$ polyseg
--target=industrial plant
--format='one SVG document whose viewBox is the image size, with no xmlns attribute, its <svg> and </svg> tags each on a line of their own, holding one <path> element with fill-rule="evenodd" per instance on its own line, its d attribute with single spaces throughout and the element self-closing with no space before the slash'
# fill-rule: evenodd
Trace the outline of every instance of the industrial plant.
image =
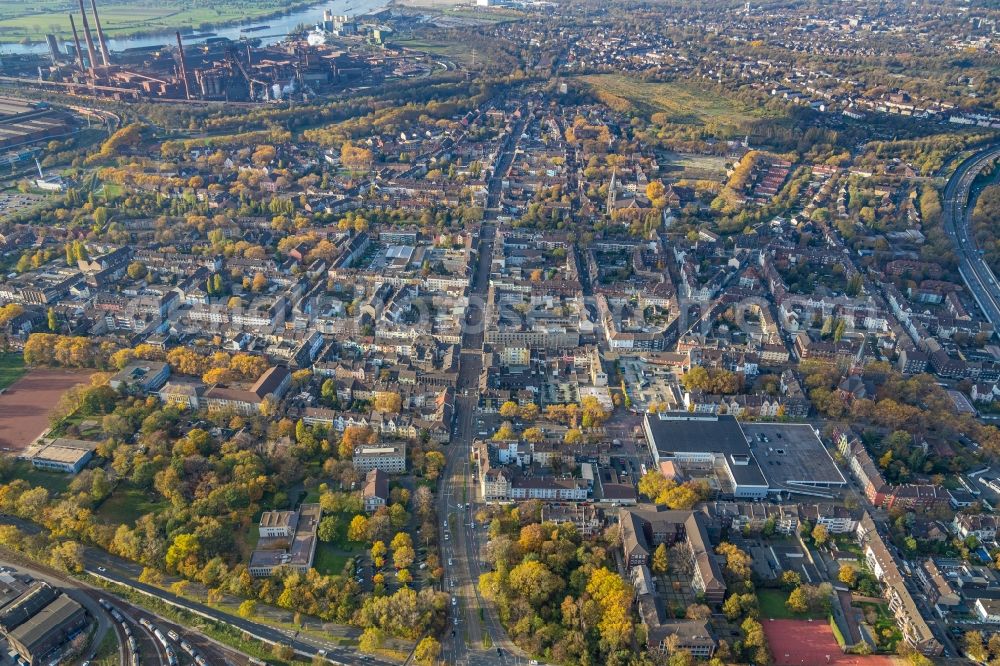
<svg viewBox="0 0 1000 666">
<path fill-rule="evenodd" d="M 55 34 L 46 35 L 48 57 L 25 55 L 4 58 L 0 66 L 0 81 L 66 91 L 71 93 L 107 96 L 122 100 L 159 99 L 181 101 L 266 102 L 294 96 L 302 100 L 324 93 L 341 84 L 368 82 L 380 72 L 363 53 L 353 53 L 351 42 L 365 44 L 353 19 L 328 12 L 312 32 L 287 39 L 273 46 L 264 46 L 251 32 L 237 40 L 211 35 L 195 35 L 198 43 L 186 44 L 180 31 L 169 44 L 130 48 L 112 53 L 109 49 L 96 0 L 90 0 L 89 14 L 84 0 L 79 0 L 79 13 L 69 15 L 73 41 L 62 46 Z M 336 46 L 327 44 L 329 36 L 345 37 L 350 43 Z"/>
</svg>

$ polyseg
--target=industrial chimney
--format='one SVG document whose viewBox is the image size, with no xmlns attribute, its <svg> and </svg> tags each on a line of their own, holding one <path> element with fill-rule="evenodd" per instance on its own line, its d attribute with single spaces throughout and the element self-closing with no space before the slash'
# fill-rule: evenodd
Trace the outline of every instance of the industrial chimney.
<svg viewBox="0 0 1000 666">
<path fill-rule="evenodd" d="M 77 60 L 81 71 L 84 71 L 84 65 L 82 51 L 78 33 L 73 15 L 71 13 L 69 17 L 74 38 L 75 47 Z"/>
<path fill-rule="evenodd" d="M 181 35 L 177 30 L 176 35 L 179 57 L 180 71 L 185 91 L 185 98 L 190 100 L 190 92 L 186 64 L 186 62 Z"/>
<path fill-rule="evenodd" d="M 90 32 L 88 19 L 86 14 L 83 0 L 79 0 L 79 5 L 82 17 L 82 27 L 87 45 L 91 77 L 95 76 L 96 60 L 96 52 L 91 33 Z"/>
<path fill-rule="evenodd" d="M 106 68 L 110 65 L 110 55 L 107 46 L 105 36 L 103 32 L 98 13 L 96 2 L 96 0 L 91 0 L 91 2 L 100 49 L 103 63 Z"/>
</svg>

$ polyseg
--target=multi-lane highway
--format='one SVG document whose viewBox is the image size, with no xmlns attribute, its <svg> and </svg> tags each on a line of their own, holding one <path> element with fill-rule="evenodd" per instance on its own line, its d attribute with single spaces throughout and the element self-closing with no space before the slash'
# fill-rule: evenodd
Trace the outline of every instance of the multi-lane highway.
<svg viewBox="0 0 1000 666">
<path fill-rule="evenodd" d="M 87 585 L 63 573 L 37 563 L 31 563 L 14 553 L 3 552 L 0 556 L 0 564 L 13 568 L 17 572 L 48 583 L 63 590 L 72 598 L 82 604 L 97 621 L 98 627 L 92 644 L 96 646 L 109 630 L 118 636 L 119 652 L 119 662 L 124 666 L 136 666 L 149 664 L 168 666 L 168 659 L 164 646 L 139 624 L 138 620 L 145 619 L 163 627 L 163 631 L 173 631 L 182 636 L 211 664 L 227 665 L 248 663 L 248 658 L 186 628 L 161 620 L 154 615 L 110 594 L 106 591 Z M 136 642 L 138 661 L 133 659 L 128 640 L 131 635 Z M 124 623 L 112 618 L 107 603 L 123 616 Z M 194 662 L 185 655 L 181 663 Z M 87 656 L 93 657 L 93 649 Z M 126 625 L 131 634 L 126 634 Z"/>
<path fill-rule="evenodd" d="M 351 627 L 340 627 L 337 635 L 331 632 L 327 641 L 310 633 L 280 628 L 220 610 L 139 581 L 143 566 L 123 559 L 97 548 L 84 546 L 83 563 L 85 571 L 95 577 L 131 588 L 199 616 L 229 625 L 269 643 L 281 643 L 289 646 L 299 654 L 311 657 L 321 655 L 331 664 L 354 664 L 363 662 L 372 666 L 392 666 L 394 662 L 379 656 L 361 655 L 354 649 L 339 644 L 337 637 L 357 638 L 361 631 Z M 105 615 L 97 605 L 96 598 L 108 595 L 105 591 L 39 565 L 31 565 L 37 570 L 46 571 L 61 586 L 75 591 L 72 596 L 86 605 L 85 596 L 92 597 L 93 613 L 98 617 Z M 191 641 L 208 656 L 210 663 L 248 663 L 239 654 L 201 635 L 190 632 Z M 37 525 L 10 516 L 0 517 L 0 523 L 13 524 L 29 533 L 41 530 Z M 134 607 L 130 612 L 139 617 L 155 618 L 150 613 Z M 156 618 L 155 623 L 171 627 L 170 623 Z M 14 565 L 23 570 L 23 562 L 14 561 Z M 175 627 L 178 633 L 183 634 L 190 630 Z M 325 629 L 329 632 L 332 626 L 325 625 Z"/>
<path fill-rule="evenodd" d="M 1000 336 L 1000 287 L 994 274 L 985 261 L 977 245 L 971 229 L 971 217 L 970 194 L 973 183 L 981 171 L 989 164 L 1000 157 L 1000 146 L 992 146 L 974 154 L 959 165 L 946 186 L 942 204 L 944 228 L 955 243 L 959 254 L 959 267 L 962 278 L 986 317 Z"/>
</svg>

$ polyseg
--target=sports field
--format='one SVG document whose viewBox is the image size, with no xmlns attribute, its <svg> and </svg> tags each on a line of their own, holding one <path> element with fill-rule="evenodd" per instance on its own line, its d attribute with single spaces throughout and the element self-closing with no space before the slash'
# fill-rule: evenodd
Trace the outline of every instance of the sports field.
<svg viewBox="0 0 1000 666">
<path fill-rule="evenodd" d="M 834 637 L 832 629 L 826 620 L 816 620 L 768 619 L 764 618 L 762 623 L 773 657 L 775 666 L 821 666 L 828 664 L 839 666 L 894 666 L 895 662 L 892 657 L 874 655 L 862 656 L 843 653 Z"/>
<path fill-rule="evenodd" d="M 73 386 L 87 381 L 89 373 L 78 371 L 49 368 L 41 368 L 32 370 L 9 386 L 0 396 L 0 451 L 9 452 L 22 450 L 48 428 L 50 415 L 64 392 Z"/>
</svg>

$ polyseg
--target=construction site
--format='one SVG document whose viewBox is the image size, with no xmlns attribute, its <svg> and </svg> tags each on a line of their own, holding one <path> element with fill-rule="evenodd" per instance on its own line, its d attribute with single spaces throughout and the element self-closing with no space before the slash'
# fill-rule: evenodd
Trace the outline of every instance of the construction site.
<svg viewBox="0 0 1000 666">
<path fill-rule="evenodd" d="M 272 46 L 263 47 L 251 35 L 237 40 L 220 37 L 209 37 L 194 44 L 185 44 L 182 34 L 177 31 L 170 45 L 131 48 L 115 52 L 109 51 L 96 0 L 90 0 L 90 16 L 83 0 L 79 0 L 79 14 L 69 14 L 73 41 L 62 46 L 55 35 L 46 35 L 48 55 L 5 58 L 0 65 L 0 81 L 79 94 L 107 96 L 122 100 L 265 102 L 291 98 L 305 100 L 349 83 L 369 82 L 378 72 L 365 57 L 356 57 L 343 48 L 328 45 L 314 34 L 285 40 Z"/>
</svg>

